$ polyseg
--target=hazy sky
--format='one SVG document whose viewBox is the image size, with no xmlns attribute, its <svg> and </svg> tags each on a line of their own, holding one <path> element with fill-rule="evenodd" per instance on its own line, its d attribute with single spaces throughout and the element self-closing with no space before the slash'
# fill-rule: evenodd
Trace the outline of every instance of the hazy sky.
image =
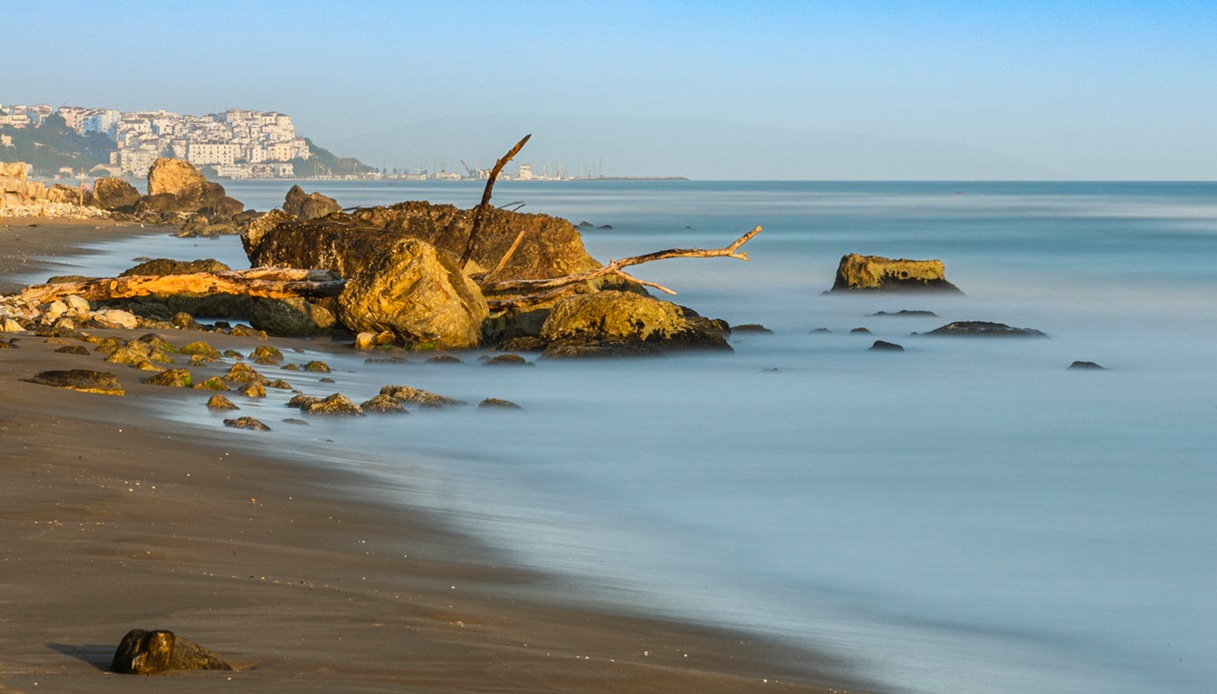
<svg viewBox="0 0 1217 694">
<path fill-rule="evenodd" d="M 300 131 L 322 145 L 449 116 L 537 115 L 598 117 L 581 156 L 628 160 L 622 141 L 653 151 L 664 146 L 660 134 L 611 132 L 614 117 L 623 123 L 717 121 L 744 134 L 749 126 L 947 142 L 1006 155 L 1072 178 L 1217 179 L 1217 0 L 1198 2 L 1034 2 L 861 2 L 355 2 L 38 2 L 4 3 L 0 15 L 7 67 L 0 78 L 0 102 L 102 105 L 128 110 L 158 108 L 196 115 L 235 107 L 290 112 Z M 709 141 L 704 154 L 682 149 L 678 168 L 691 177 L 716 175 Z M 419 146 L 420 160 L 450 149 L 452 159 L 474 155 L 434 138 Z M 764 177 L 738 149 L 732 152 L 744 177 Z M 882 161 L 865 171 L 882 179 Z M 375 152 L 349 152 L 375 161 Z"/>
</svg>

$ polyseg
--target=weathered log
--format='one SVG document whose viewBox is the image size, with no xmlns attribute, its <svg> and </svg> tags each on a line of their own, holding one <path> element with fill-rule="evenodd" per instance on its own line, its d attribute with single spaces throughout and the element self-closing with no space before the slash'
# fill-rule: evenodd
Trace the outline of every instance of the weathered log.
<svg viewBox="0 0 1217 694">
<path fill-rule="evenodd" d="M 495 181 L 505 165 L 518 153 L 531 137 L 530 133 L 521 139 L 505 156 L 497 160 L 488 177 L 480 204 L 476 208 L 467 242 L 459 262 L 460 267 L 466 268 L 472 255 L 475 241 L 486 209 L 488 209 Z"/>
<path fill-rule="evenodd" d="M 334 273 L 322 270 L 267 268 L 255 268 L 248 270 L 208 273 L 154 276 L 142 275 L 52 284 L 32 285 L 19 293 L 18 298 L 25 301 L 48 302 L 63 297 L 75 295 L 91 301 L 182 294 L 230 294 L 280 299 L 338 296 L 346 281 Z"/>
<path fill-rule="evenodd" d="M 573 284 L 592 280 L 609 275 L 615 275 L 639 284 L 656 288 L 668 294 L 676 294 L 673 290 L 655 283 L 637 279 L 624 272 L 624 268 L 654 261 L 675 258 L 698 258 L 729 257 L 745 261 L 749 260 L 747 253 L 738 250 L 746 243 L 762 231 L 762 226 L 756 226 L 731 244 L 720 249 L 669 249 L 612 261 L 598 269 L 557 278 L 530 280 L 507 280 L 498 282 L 488 281 L 482 285 L 483 291 L 499 293 L 530 293 L 556 289 Z"/>
</svg>

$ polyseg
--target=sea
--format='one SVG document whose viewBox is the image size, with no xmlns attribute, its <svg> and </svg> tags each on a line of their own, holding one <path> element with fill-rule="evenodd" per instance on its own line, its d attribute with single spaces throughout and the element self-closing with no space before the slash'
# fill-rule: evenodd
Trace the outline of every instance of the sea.
<svg viewBox="0 0 1217 694">
<path fill-rule="evenodd" d="M 526 566 L 571 579 L 588 602 L 738 629 L 822 650 L 882 691 L 918 693 L 1208 693 L 1217 683 L 1217 183 L 503 181 L 494 188 L 494 203 L 591 224 L 582 234 L 588 251 L 600 261 L 669 248 L 720 248 L 758 224 L 764 231 L 744 247 L 751 259 L 677 259 L 632 268 L 635 275 L 678 290 L 674 301 L 735 324 L 760 323 L 773 333 L 735 332 L 730 353 L 685 353 L 621 360 L 550 360 L 526 354 L 530 367 L 489 367 L 477 351 L 459 354 L 464 364 L 372 363 L 319 341 L 316 356 L 330 361 L 335 385 L 277 370 L 307 393 L 369 399 L 384 384 L 410 385 L 476 403 L 487 396 L 512 400 L 520 411 L 452 410 L 288 425 L 282 396 L 240 406 L 273 427 L 271 433 L 225 432 L 250 446 L 289 451 L 301 464 L 352 470 L 383 498 L 427 510 Z M 848 252 L 941 261 L 963 295 L 828 295 L 839 259 Z M 74 261 L 86 275 L 128 268 L 135 256 L 214 257 L 247 267 L 237 239 L 178 239 L 166 236 L 104 245 Z M 470 207 L 480 200 L 481 183 L 305 182 L 349 207 L 419 199 Z M 991 321 L 1046 332 L 1043 338 L 949 338 L 923 334 L 960 319 Z M 236 182 L 229 194 L 262 211 L 282 203 L 286 182 Z M 220 417 L 168 400 L 160 415 L 218 431 Z M 875 339 L 898 343 L 904 352 L 869 351 Z M 934 313 L 910 318 L 876 315 L 904 310 Z M 1103 370 L 1068 369 L 1075 360 L 1096 362 Z"/>
</svg>

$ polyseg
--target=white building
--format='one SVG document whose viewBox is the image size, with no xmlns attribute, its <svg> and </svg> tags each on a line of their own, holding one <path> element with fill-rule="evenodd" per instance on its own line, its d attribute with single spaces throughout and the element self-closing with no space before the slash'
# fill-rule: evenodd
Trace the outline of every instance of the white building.
<svg viewBox="0 0 1217 694">
<path fill-rule="evenodd" d="M 230 165 L 235 164 L 237 159 L 243 155 L 241 146 L 237 144 L 220 142 L 196 142 L 192 141 L 187 144 L 186 159 L 195 166 L 212 165 Z"/>
</svg>

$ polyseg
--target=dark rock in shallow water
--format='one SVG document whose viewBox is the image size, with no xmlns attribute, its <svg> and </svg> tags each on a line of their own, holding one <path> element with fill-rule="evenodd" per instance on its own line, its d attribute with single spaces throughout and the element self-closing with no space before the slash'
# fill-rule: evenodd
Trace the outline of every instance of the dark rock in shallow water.
<svg viewBox="0 0 1217 694">
<path fill-rule="evenodd" d="M 503 365 L 526 366 L 532 366 L 534 365 L 518 355 L 508 353 L 495 356 L 485 360 L 485 365 Z"/>
<path fill-rule="evenodd" d="M 270 431 L 269 427 L 260 421 L 252 417 L 247 416 L 239 418 L 223 420 L 224 425 L 228 427 L 233 428 L 261 431 Z"/>
<path fill-rule="evenodd" d="M 61 353 L 86 356 L 90 354 L 88 349 L 80 345 L 66 345 L 55 350 L 56 353 Z M 3 343 L 8 347 L 7 343 Z"/>
<path fill-rule="evenodd" d="M 902 310 L 892 313 L 893 312 L 879 311 L 868 315 L 868 317 L 938 317 L 934 312 L 925 310 Z"/>
<path fill-rule="evenodd" d="M 500 343 L 496 349 L 507 352 L 528 352 L 544 350 L 548 344 L 546 340 L 538 337 L 526 337 L 520 337 L 510 338 Z"/>
<path fill-rule="evenodd" d="M 386 385 L 381 389 L 380 393 L 394 398 L 405 403 L 412 403 L 423 407 L 436 408 L 457 405 L 468 405 L 466 401 L 450 398 L 423 390 L 406 386 L 392 385 Z"/>
<path fill-rule="evenodd" d="M 772 334 L 773 331 L 759 324 L 744 324 L 733 326 L 730 329 L 732 333 L 747 333 Z"/>
<path fill-rule="evenodd" d="M 181 388 L 191 388 L 194 384 L 189 370 L 182 368 L 165 371 L 154 376 L 144 380 L 145 384 Z"/>
<path fill-rule="evenodd" d="M 84 392 L 111 395 L 124 395 L 124 391 L 115 374 L 90 370 L 74 369 L 45 371 L 35 374 L 28 382 Z"/>
<path fill-rule="evenodd" d="M 151 675 L 170 670 L 209 670 L 230 671 L 234 669 L 215 653 L 203 647 L 176 636 L 172 631 L 162 630 L 148 631 L 140 629 L 132 629 L 124 637 L 117 648 L 111 663 L 111 672 L 121 674 Z"/>
<path fill-rule="evenodd" d="M 365 413 L 358 405 L 345 396 L 339 393 L 335 393 L 323 399 L 315 399 L 302 405 L 301 409 L 303 413 L 314 415 L 341 416 L 361 416 Z"/>
<path fill-rule="evenodd" d="M 453 364 L 460 364 L 464 362 L 458 358 L 451 355 L 437 355 L 427 359 L 426 363 Z"/>
<path fill-rule="evenodd" d="M 904 349 L 901 345 L 881 340 L 876 340 L 869 349 L 868 351 L 904 351 Z"/>
<path fill-rule="evenodd" d="M 963 294 L 958 288 L 945 279 L 945 269 L 941 260 L 911 260 L 849 254 L 841 259 L 831 292 L 894 292 L 909 291 Z"/>
<path fill-rule="evenodd" d="M 207 401 L 207 407 L 211 409 L 222 410 L 235 410 L 240 409 L 226 397 L 219 394 L 215 394 Z"/>
<path fill-rule="evenodd" d="M 303 370 L 307 372 L 314 372 L 327 373 L 331 372 L 330 367 L 324 361 L 316 360 L 311 360 L 303 365 Z"/>
<path fill-rule="evenodd" d="M 401 414 L 409 414 L 408 410 L 402 406 L 400 402 L 394 398 L 384 394 L 378 394 L 369 400 L 360 404 L 360 407 L 367 412 Z"/>
<path fill-rule="evenodd" d="M 850 330 L 850 334 L 863 334 L 867 335 L 872 334 L 870 330 L 864 327 L 858 327 Z"/>
<path fill-rule="evenodd" d="M 831 330 L 825 327 L 820 327 L 810 331 L 813 334 L 830 334 Z"/>
<path fill-rule="evenodd" d="M 1075 361 L 1067 368 L 1071 369 L 1088 370 L 1104 370 L 1104 367 L 1094 362 L 1088 361 Z"/>
<path fill-rule="evenodd" d="M 495 398 L 487 398 L 479 403 L 478 407 L 486 409 L 512 409 L 519 410 L 524 409 L 516 403 L 506 400 Z"/>
<path fill-rule="evenodd" d="M 229 386 L 219 377 L 214 377 L 214 376 L 194 385 L 193 388 L 201 390 L 222 391 L 226 392 L 230 390 Z"/>
<path fill-rule="evenodd" d="M 1037 330 L 1025 328 L 1018 328 L 999 323 L 980 321 L 961 321 L 947 324 L 925 334 L 935 336 L 974 336 L 997 337 L 1046 337 L 1044 333 Z"/>
</svg>

